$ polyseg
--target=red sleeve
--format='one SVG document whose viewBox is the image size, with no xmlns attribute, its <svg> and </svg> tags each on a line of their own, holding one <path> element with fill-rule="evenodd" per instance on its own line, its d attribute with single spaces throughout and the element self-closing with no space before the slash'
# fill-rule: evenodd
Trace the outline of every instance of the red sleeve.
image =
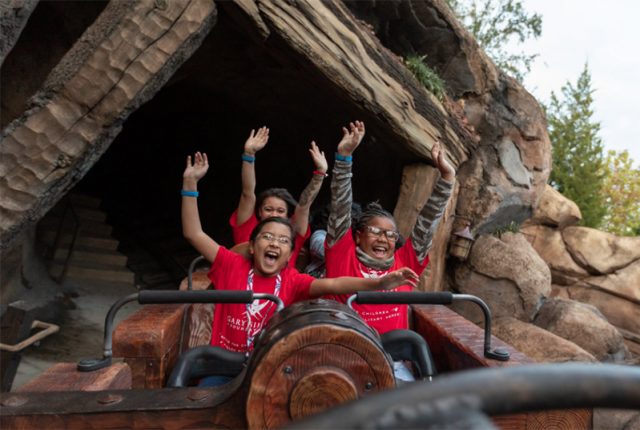
<svg viewBox="0 0 640 430">
<path fill-rule="evenodd" d="M 426 267 L 429 261 L 429 256 L 427 255 L 425 259 L 422 263 L 419 262 L 412 243 L 411 238 L 409 238 L 402 247 L 395 253 L 395 257 L 402 266 L 408 267 L 413 270 L 420 276 Z"/>
<path fill-rule="evenodd" d="M 207 275 L 213 284 L 214 289 L 235 289 L 236 279 L 238 279 L 246 274 L 251 263 L 242 256 L 233 252 L 222 246 L 221 245 L 213 263 Z"/>
<path fill-rule="evenodd" d="M 240 225 L 237 224 L 237 208 L 232 214 L 229 220 L 229 223 L 232 228 L 234 243 L 237 244 L 249 241 L 250 235 L 252 231 L 258 223 L 257 219 L 254 213 L 252 213 L 251 217 L 244 222 Z"/>
<path fill-rule="evenodd" d="M 294 269 L 287 269 L 290 278 L 291 284 L 291 294 L 288 299 L 289 303 L 284 303 L 287 305 L 301 301 L 310 299 L 310 291 L 311 283 L 316 279 L 309 275 L 300 273 Z"/>
</svg>

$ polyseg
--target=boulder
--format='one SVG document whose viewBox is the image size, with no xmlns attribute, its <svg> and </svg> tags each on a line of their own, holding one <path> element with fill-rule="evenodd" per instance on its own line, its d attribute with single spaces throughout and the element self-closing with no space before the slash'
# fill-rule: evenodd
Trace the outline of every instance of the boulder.
<svg viewBox="0 0 640 430">
<path fill-rule="evenodd" d="M 565 197 L 551 186 L 547 184 L 537 206 L 534 210 L 532 218 L 528 221 L 532 224 L 553 226 L 561 228 L 568 226 L 575 225 L 582 219 L 580 210 L 576 203 Z"/>
<path fill-rule="evenodd" d="M 456 267 L 454 273 L 455 289 L 462 293 L 477 295 L 487 302 L 494 316 L 513 316 L 524 321 L 530 321 L 536 314 L 544 298 L 551 293 L 551 277 L 549 268 L 521 234 L 506 233 L 500 238 L 489 235 L 481 235 L 473 246 L 468 261 Z"/>
<path fill-rule="evenodd" d="M 628 265 L 634 261 L 640 259 L 640 237 L 623 237 L 585 227 L 567 227 L 562 231 L 562 235 L 569 252 L 577 263 L 594 275 L 608 274 Z"/>
<path fill-rule="evenodd" d="M 614 295 L 621 296 L 640 305 L 640 260 L 636 260 L 635 262 L 615 272 L 605 276 L 597 276 L 586 278 L 576 285 L 596 287 L 607 291 Z"/>
<path fill-rule="evenodd" d="M 535 360 L 539 362 L 565 362 L 572 361 L 595 362 L 597 361 L 595 357 L 574 343 L 532 324 L 523 322 L 511 317 L 505 317 L 494 320 L 492 328 L 493 334 L 502 340 L 508 343 Z"/>
<path fill-rule="evenodd" d="M 528 225 L 522 228 L 522 233 L 529 237 L 533 247 L 544 261 L 545 261 L 551 270 L 552 281 L 557 284 L 562 285 L 570 285 L 574 283 L 579 279 L 588 277 L 589 273 L 575 262 L 566 248 L 561 232 L 556 229 L 541 225 Z"/>
<path fill-rule="evenodd" d="M 593 306 L 571 300 L 554 298 L 546 300 L 532 323 L 565 339 L 570 340 L 590 353 L 601 361 L 623 361 L 628 355 L 628 351 L 624 343 L 623 337 L 615 327 L 611 325 L 598 309 Z"/>
<path fill-rule="evenodd" d="M 636 430 L 640 429 L 640 412 L 634 410 L 614 409 L 594 409 L 593 420 L 593 428 L 600 430 Z"/>
<path fill-rule="evenodd" d="M 615 326 L 640 335 L 640 305 L 636 302 L 628 300 L 618 295 L 612 294 L 606 291 L 595 288 L 582 286 L 572 286 L 566 288 L 571 299 L 577 301 L 595 306 L 606 317 L 609 322 Z"/>
</svg>

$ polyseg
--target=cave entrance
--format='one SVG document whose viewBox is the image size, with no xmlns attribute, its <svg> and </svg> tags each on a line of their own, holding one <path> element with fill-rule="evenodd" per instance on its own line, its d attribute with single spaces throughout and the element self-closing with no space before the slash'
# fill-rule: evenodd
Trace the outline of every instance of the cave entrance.
<svg viewBox="0 0 640 430">
<path fill-rule="evenodd" d="M 195 254 L 181 237 L 179 189 L 186 156 L 198 150 L 208 153 L 211 166 L 208 175 L 201 182 L 199 203 L 204 230 L 225 246 L 233 246 L 228 219 L 238 202 L 241 187 L 240 173 L 243 144 L 251 129 L 266 125 L 271 129 L 268 146 L 256 155 L 257 192 L 270 187 L 286 187 L 296 198 L 310 180 L 314 166 L 308 151 L 311 140 L 315 140 L 326 155 L 331 167 L 342 126 L 351 120 L 362 119 L 367 123 L 367 137 L 355 155 L 354 172 L 354 200 L 364 203 L 376 200 L 393 212 L 404 166 L 410 158 L 401 145 L 386 138 L 374 115 L 361 109 L 345 95 L 341 94 L 303 58 L 298 57 L 274 36 L 265 41 L 256 40 L 246 34 L 221 7 L 217 23 L 202 45 L 156 96 L 130 116 L 108 150 L 75 188 L 74 192 L 91 195 L 101 200 L 121 243 L 130 248 L 144 247 L 175 276 L 182 274 Z M 330 192 L 327 179 L 313 207 L 328 204 Z"/>
</svg>

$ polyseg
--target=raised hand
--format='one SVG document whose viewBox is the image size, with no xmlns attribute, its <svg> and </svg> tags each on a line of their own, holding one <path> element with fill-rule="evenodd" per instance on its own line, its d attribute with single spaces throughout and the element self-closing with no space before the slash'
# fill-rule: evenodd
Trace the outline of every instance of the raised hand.
<svg viewBox="0 0 640 430">
<path fill-rule="evenodd" d="M 340 142 L 339 142 L 337 150 L 338 154 L 346 156 L 352 155 L 352 154 L 361 142 L 365 134 L 365 126 L 363 122 L 359 121 L 349 123 L 349 130 L 345 127 L 342 128 L 343 136 Z"/>
<path fill-rule="evenodd" d="M 409 284 L 415 288 L 419 281 L 419 277 L 411 268 L 405 267 L 392 272 L 380 278 L 380 284 L 378 289 L 386 290 L 390 290 L 400 286 Z"/>
<path fill-rule="evenodd" d="M 323 173 L 326 173 L 328 169 L 328 164 L 324 152 L 320 150 L 314 141 L 311 142 L 311 147 L 309 151 L 313 160 L 316 170 Z"/>
<path fill-rule="evenodd" d="M 200 180 L 207 172 L 209 167 L 208 160 L 206 153 L 196 152 L 192 162 L 192 156 L 187 156 L 186 167 L 183 174 L 183 180 L 191 180 L 196 182 Z"/>
<path fill-rule="evenodd" d="M 436 141 L 431 150 L 432 159 L 434 163 L 436 168 L 440 171 L 442 178 L 449 182 L 454 181 L 456 173 L 454 168 L 449 162 L 446 158 L 444 149 L 443 149 L 438 141 Z"/>
<path fill-rule="evenodd" d="M 253 156 L 267 144 L 269 136 L 269 130 L 265 125 L 256 131 L 251 130 L 250 134 L 245 143 L 244 148 L 244 153 L 247 155 Z"/>
</svg>

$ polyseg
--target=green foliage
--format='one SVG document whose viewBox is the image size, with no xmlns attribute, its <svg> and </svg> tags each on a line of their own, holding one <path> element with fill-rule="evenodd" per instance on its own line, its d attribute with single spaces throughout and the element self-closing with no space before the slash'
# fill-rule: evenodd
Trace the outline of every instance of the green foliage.
<svg viewBox="0 0 640 430">
<path fill-rule="evenodd" d="M 609 232 L 619 235 L 631 236 L 640 235 L 640 168 L 633 168 L 633 160 L 629 156 L 627 150 L 621 152 L 609 151 L 606 158 L 605 167 L 605 176 L 602 190 L 608 210 L 603 220 L 601 228 Z"/>
<path fill-rule="evenodd" d="M 532 37 L 537 39 L 542 33 L 542 16 L 536 13 L 530 14 L 524 9 L 522 0 L 445 0 L 464 25 L 472 34 L 480 45 L 494 61 L 498 67 L 521 81 L 530 70 L 531 64 L 538 54 L 527 54 L 522 51 L 515 53 L 510 52 L 506 47 L 511 42 L 523 42 Z"/>
<path fill-rule="evenodd" d="M 550 137 L 552 145 L 553 165 L 549 183 L 565 196 L 575 202 L 583 213 L 582 225 L 598 228 L 607 212 L 602 192 L 605 175 L 603 149 L 602 141 L 598 135 L 600 124 L 592 119 L 593 113 L 592 106 L 593 102 L 590 73 L 586 64 L 575 85 L 568 82 L 562 87 L 562 100 L 552 92 L 550 104 L 546 109 Z"/>
<path fill-rule="evenodd" d="M 497 229 L 493 232 L 493 235 L 499 237 L 497 238 L 501 238 L 503 234 L 509 232 L 513 233 L 517 233 L 520 232 L 520 224 L 515 221 L 511 221 L 510 223 L 505 226 L 502 227 Z"/>
<path fill-rule="evenodd" d="M 441 101 L 444 100 L 445 92 L 445 83 L 436 72 L 424 63 L 426 56 L 413 55 L 409 55 L 405 61 L 405 65 L 413 74 L 421 84 L 437 98 Z"/>
</svg>

